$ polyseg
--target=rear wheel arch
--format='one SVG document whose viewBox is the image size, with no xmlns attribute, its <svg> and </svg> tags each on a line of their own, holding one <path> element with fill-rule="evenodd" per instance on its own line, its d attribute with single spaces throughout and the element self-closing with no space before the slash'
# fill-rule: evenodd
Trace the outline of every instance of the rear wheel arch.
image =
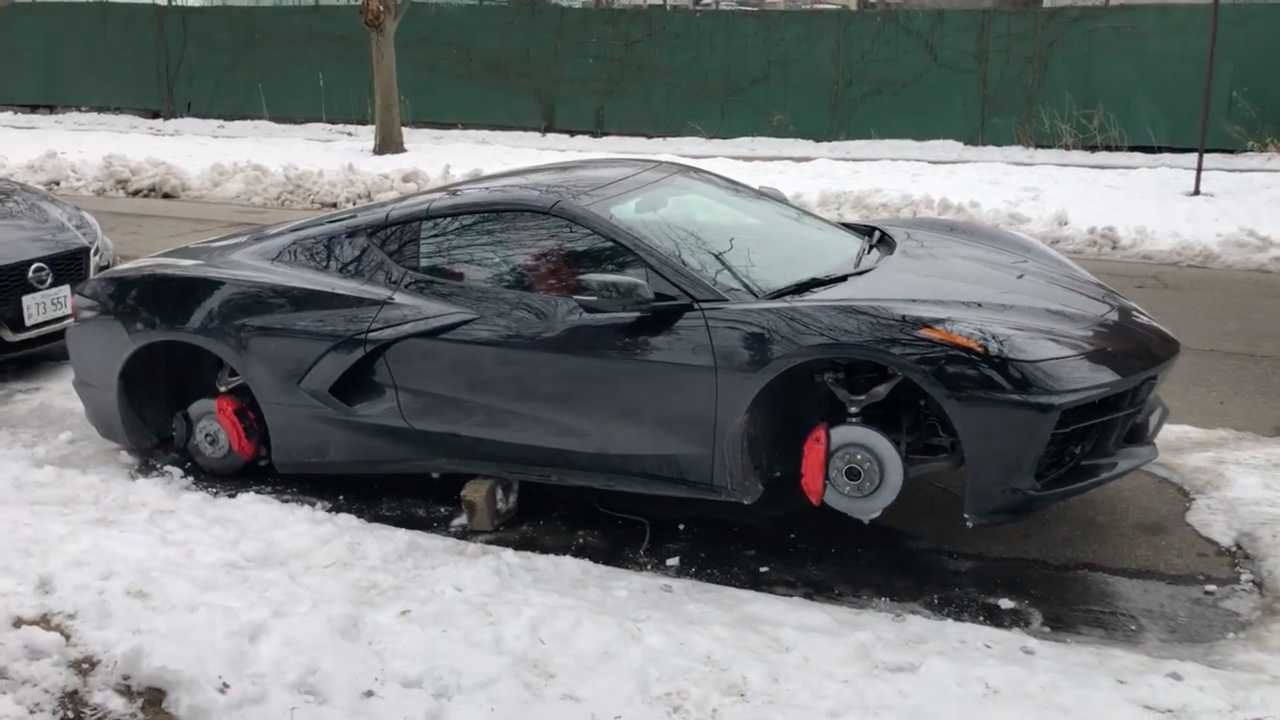
<svg viewBox="0 0 1280 720">
<path fill-rule="evenodd" d="M 203 338 L 165 336 L 152 339 L 134 348 L 121 364 L 117 379 L 117 396 L 126 439 L 130 448 L 141 449 L 153 447 L 171 436 L 173 415 L 185 409 L 197 399 L 215 397 L 218 393 L 215 380 L 220 369 L 225 365 L 240 373 L 243 369 L 238 357 L 227 349 Z M 244 389 L 257 402 L 252 383 L 245 377 Z M 263 424 L 270 422 L 263 416 Z"/>
<path fill-rule="evenodd" d="M 734 495 L 747 502 L 756 502 L 771 484 L 799 479 L 800 452 L 805 436 L 818 421 L 836 419 L 840 423 L 841 405 L 832 393 L 813 378 L 822 371 L 840 366 L 869 373 L 898 374 L 904 378 L 885 401 L 900 402 L 902 397 L 914 394 L 927 399 L 942 417 L 948 430 L 954 432 L 952 401 L 940 385 L 917 367 L 897 356 L 857 347 L 828 348 L 776 362 L 757 374 L 757 381 L 749 393 L 744 393 L 745 403 L 733 416 L 738 420 L 728 428 L 721 454 Z M 794 474 L 795 478 L 777 475 L 778 468 Z"/>
</svg>

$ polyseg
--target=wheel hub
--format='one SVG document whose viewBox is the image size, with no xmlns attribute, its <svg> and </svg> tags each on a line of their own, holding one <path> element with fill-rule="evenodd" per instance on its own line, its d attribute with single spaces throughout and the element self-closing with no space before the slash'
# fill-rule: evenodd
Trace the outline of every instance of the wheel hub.
<svg viewBox="0 0 1280 720">
<path fill-rule="evenodd" d="M 199 451 L 206 456 L 212 458 L 220 458 L 226 455 L 230 449 L 230 440 L 215 416 L 205 416 L 198 420 L 193 431 L 193 440 Z"/>
<path fill-rule="evenodd" d="M 831 486 L 840 493 L 849 497 L 862 498 L 874 493 L 881 485 L 881 469 L 879 464 L 869 452 L 859 446 L 848 446 L 837 449 L 833 454 L 828 464 L 828 480 Z"/>
</svg>

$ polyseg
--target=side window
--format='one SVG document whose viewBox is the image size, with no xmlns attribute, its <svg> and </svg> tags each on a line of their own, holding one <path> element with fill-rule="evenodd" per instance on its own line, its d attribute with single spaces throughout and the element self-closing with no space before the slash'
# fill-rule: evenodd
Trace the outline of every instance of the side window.
<svg viewBox="0 0 1280 720">
<path fill-rule="evenodd" d="M 546 295 L 567 296 L 575 292 L 577 276 L 589 273 L 623 274 L 649 281 L 657 293 L 673 296 L 676 290 L 650 272 L 642 260 L 628 249 L 570 221 L 547 215 L 525 212 L 497 212 L 439 217 L 392 227 L 379 232 L 376 241 L 388 256 L 407 269 L 425 276 L 464 283 Z"/>
</svg>

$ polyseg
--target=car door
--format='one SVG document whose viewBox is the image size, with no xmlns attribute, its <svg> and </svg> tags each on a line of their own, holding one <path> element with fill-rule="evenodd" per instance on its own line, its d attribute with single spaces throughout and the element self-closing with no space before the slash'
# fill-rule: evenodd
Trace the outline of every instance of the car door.
<svg viewBox="0 0 1280 720">
<path fill-rule="evenodd" d="M 409 272 L 387 312 L 405 313 L 418 300 L 441 302 L 473 312 L 476 318 L 447 331 L 423 333 L 396 341 L 385 352 L 406 422 L 420 433 L 422 446 L 443 468 L 667 493 L 682 485 L 695 495 L 710 492 L 715 413 L 715 367 L 705 318 L 693 302 L 656 312 L 586 312 L 572 296 L 575 276 L 590 273 L 627 274 L 651 283 L 659 300 L 676 301 L 686 298 L 629 249 L 565 218 L 531 211 L 466 212 L 455 210 L 389 226 L 376 240 L 386 253 Z"/>
</svg>

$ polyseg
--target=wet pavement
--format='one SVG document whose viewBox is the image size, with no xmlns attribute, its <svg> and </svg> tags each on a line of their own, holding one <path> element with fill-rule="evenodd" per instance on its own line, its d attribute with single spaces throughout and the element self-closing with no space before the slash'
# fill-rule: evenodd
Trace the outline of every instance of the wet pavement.
<svg viewBox="0 0 1280 720">
<path fill-rule="evenodd" d="M 1256 617 L 1261 606 L 1261 589 L 1231 576 L 1221 578 L 1153 576 L 1149 573 L 1057 565 L 1041 561 L 986 557 L 934 546 L 919 535 L 875 524 L 862 525 L 834 512 L 809 508 L 764 514 L 753 507 L 530 485 L 521 486 L 519 514 L 496 533 L 471 533 L 457 527 L 461 479 L 340 478 L 286 478 L 265 474 L 246 480 L 198 479 L 199 488 L 217 495 L 253 492 L 351 514 L 373 522 L 522 550 L 573 556 L 612 566 L 849 606 L 1022 629 L 1045 639 L 1167 647 L 1177 656 L 1177 646 L 1222 640 L 1242 632 Z M 1231 558 L 1237 572 L 1249 570 L 1249 559 L 1241 553 Z M 1211 583 L 1221 588 L 1211 594 L 1204 589 Z"/>
</svg>

